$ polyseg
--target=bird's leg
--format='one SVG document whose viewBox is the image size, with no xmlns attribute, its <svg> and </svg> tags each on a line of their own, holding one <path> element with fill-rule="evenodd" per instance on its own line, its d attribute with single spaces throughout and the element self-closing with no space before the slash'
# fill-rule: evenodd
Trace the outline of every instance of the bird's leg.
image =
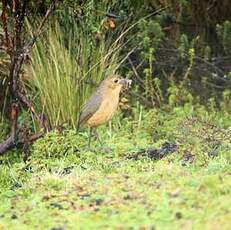
<svg viewBox="0 0 231 230">
<path fill-rule="evenodd" d="M 91 151 L 95 152 L 96 151 L 92 150 L 90 146 L 91 142 L 92 136 L 96 137 L 96 138 L 99 143 L 101 147 L 102 151 L 108 153 L 112 151 L 113 150 L 109 147 L 104 145 L 104 144 L 101 140 L 98 133 L 97 134 L 96 128 L 90 127 L 89 129 L 89 133 L 88 146 L 88 150 Z"/>
<path fill-rule="evenodd" d="M 91 138 L 93 129 L 92 131 L 92 129 L 94 128 L 90 127 L 89 126 L 89 131 L 88 144 L 88 148 L 90 151 Z"/>
<path fill-rule="evenodd" d="M 81 112 L 80 112 L 77 123 L 76 128 L 76 134 L 80 133 L 79 132 L 80 126 L 80 120 Z"/>
<path fill-rule="evenodd" d="M 89 132 L 88 145 L 88 149 L 89 151 L 93 151 L 90 146 L 91 142 L 92 136 L 96 138 L 100 144 L 102 148 L 103 144 L 100 139 L 98 133 L 96 132 L 96 128 L 92 127 L 89 127 Z"/>
<path fill-rule="evenodd" d="M 102 151 L 106 153 L 110 153 L 112 150 L 109 146 L 105 146 L 105 144 L 101 141 L 100 137 L 95 128 L 93 129 L 94 135 L 97 139 L 100 144 L 101 148 Z"/>
<path fill-rule="evenodd" d="M 94 135 L 100 144 L 102 147 L 103 145 L 103 144 L 100 138 L 98 132 L 97 134 L 96 128 L 93 128 L 93 131 Z"/>
<path fill-rule="evenodd" d="M 94 128 L 90 127 L 89 128 L 88 141 L 88 145 L 86 151 L 95 152 L 92 148 L 91 150 L 91 141 L 93 134 Z"/>
</svg>

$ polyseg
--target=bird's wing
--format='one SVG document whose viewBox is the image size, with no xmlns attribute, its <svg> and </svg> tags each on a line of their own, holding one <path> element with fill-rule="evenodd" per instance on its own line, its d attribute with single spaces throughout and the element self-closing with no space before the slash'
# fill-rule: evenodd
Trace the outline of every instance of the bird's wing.
<svg viewBox="0 0 231 230">
<path fill-rule="evenodd" d="M 84 106 L 81 112 L 80 111 L 79 122 L 78 120 L 79 126 L 82 123 L 86 122 L 99 108 L 101 104 L 102 100 L 102 95 L 98 89 L 92 96 L 91 96 Z"/>
</svg>

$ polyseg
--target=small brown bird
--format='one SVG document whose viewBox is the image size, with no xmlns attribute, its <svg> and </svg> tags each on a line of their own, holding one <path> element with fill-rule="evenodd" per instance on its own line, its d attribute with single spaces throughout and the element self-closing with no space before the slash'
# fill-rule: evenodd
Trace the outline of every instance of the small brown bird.
<svg viewBox="0 0 231 230">
<path fill-rule="evenodd" d="M 78 122 L 77 131 L 78 131 L 80 124 L 87 124 L 90 128 L 88 147 L 90 148 L 90 142 L 91 138 L 92 130 L 98 126 L 107 122 L 112 119 L 118 107 L 119 103 L 119 97 L 122 87 L 130 87 L 132 81 L 127 79 L 122 78 L 118 75 L 112 75 L 101 82 L 95 93 L 91 96 L 84 106 L 80 114 Z"/>
</svg>

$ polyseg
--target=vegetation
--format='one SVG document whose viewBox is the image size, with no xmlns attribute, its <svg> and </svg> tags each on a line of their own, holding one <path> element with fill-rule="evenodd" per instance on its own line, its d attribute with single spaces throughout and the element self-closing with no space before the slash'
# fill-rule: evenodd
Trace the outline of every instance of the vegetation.
<svg viewBox="0 0 231 230">
<path fill-rule="evenodd" d="M 48 134 L 34 144 L 29 162 L 23 162 L 17 154 L 13 153 L 2 158 L 1 175 L 1 188 L 0 227 L 11 229 L 15 229 L 16 223 L 23 229 L 48 228 L 58 228 L 71 229 L 82 228 L 86 229 L 129 228 L 186 229 L 209 229 L 213 228 L 218 229 L 229 229 L 230 209 L 230 155 L 231 145 L 230 131 L 226 118 L 217 113 L 209 114 L 205 111 L 188 106 L 175 108 L 170 114 L 164 111 L 154 110 L 147 112 L 141 112 L 140 119 L 125 119 L 121 122 L 121 126 L 113 126 L 113 132 L 108 134 L 108 127 L 100 127 L 99 131 L 104 140 L 114 150 L 110 153 L 105 153 L 98 144 L 94 141 L 96 152 L 86 152 L 87 139 L 84 132 L 78 137 L 73 130 L 66 130 L 62 133 L 54 132 Z M 165 147 L 167 141 L 170 145 L 168 151 L 163 152 L 159 160 L 156 150 Z"/>
<path fill-rule="evenodd" d="M 13 23 L 16 15 L 12 14 L 12 5 L 7 0 L 0 3 L 1 24 L 0 32 L 0 140 L 4 145 L 9 139 L 12 144 L 8 151 L 0 151 L 0 229 L 177 229 L 229 229 L 231 216 L 231 185 L 230 181 L 231 145 L 231 36 L 230 1 L 198 1 L 174 0 L 98 1 L 91 0 L 83 1 L 49 1 L 29 2 L 22 25 L 19 45 L 16 41 L 15 29 L 20 23 Z M 107 153 L 97 141 L 93 141 L 93 151 L 87 150 L 88 134 L 85 127 L 77 135 L 75 129 L 79 110 L 101 80 L 110 73 L 118 73 L 133 80 L 132 89 L 122 94 L 119 112 L 109 124 L 99 127 L 98 131 L 105 146 L 109 146 L 112 150 Z M 12 86 L 12 79 L 17 79 L 16 92 Z M 6 24 L 10 41 L 6 38 Z M 29 52 L 23 53 L 29 43 Z M 55 8 L 50 7 L 52 2 L 56 2 Z M 19 7 L 23 7 L 22 1 L 18 1 Z"/>
<path fill-rule="evenodd" d="M 89 35 L 84 31 L 73 24 L 69 28 L 71 36 L 68 41 L 63 40 L 65 39 L 64 33 L 58 22 L 54 22 L 50 27 L 46 35 L 47 41 L 38 43 L 33 52 L 33 58 L 32 73 L 33 77 L 28 83 L 33 89 L 32 95 L 36 95 L 38 92 L 38 107 L 42 108 L 49 118 L 50 123 L 54 126 L 56 126 L 68 123 L 74 127 L 76 126 L 77 114 L 80 107 L 92 91 L 92 83 L 97 84 L 103 79 L 105 75 L 115 73 L 119 66 L 120 59 L 119 54 L 121 43 L 119 40 L 114 42 L 110 39 L 97 45 L 92 45 Z M 46 78 L 50 75 L 49 79 Z"/>
</svg>

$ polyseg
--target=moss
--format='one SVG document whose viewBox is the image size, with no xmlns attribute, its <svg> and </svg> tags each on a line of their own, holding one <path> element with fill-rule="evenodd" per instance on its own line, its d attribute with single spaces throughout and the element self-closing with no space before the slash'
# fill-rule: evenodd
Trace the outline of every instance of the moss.
<svg viewBox="0 0 231 230">
<path fill-rule="evenodd" d="M 101 139 L 112 148 L 112 152 L 105 152 L 96 140 L 92 142 L 93 152 L 87 150 L 87 132 L 82 132 L 76 135 L 74 130 L 67 130 L 62 133 L 54 132 L 49 133 L 43 138 L 34 143 L 29 162 L 23 163 L 20 157 L 2 157 L 0 184 L 1 185 L 0 228 L 14 229 L 18 226 L 23 229 L 32 229 L 36 228 L 47 229 L 60 227 L 70 229 L 114 229 L 118 228 L 129 229 L 149 228 L 166 229 L 192 228 L 199 229 L 209 229 L 213 226 L 220 226 L 224 229 L 229 229 L 230 210 L 230 182 L 229 178 L 230 166 L 230 153 L 231 145 L 229 137 L 230 131 L 227 124 L 229 117 L 216 113 L 209 113 L 202 108 L 194 108 L 186 106 L 177 108 L 173 111 L 150 110 L 149 112 L 142 111 L 138 119 L 129 121 L 129 119 L 123 120 L 120 124 L 112 125 L 109 133 L 107 126 L 98 128 Z M 136 159 L 131 157 L 142 149 L 152 148 L 159 149 L 165 141 L 177 143 L 177 151 L 158 160 L 154 160 L 145 154 Z M 218 143 L 218 148 L 213 147 Z"/>
</svg>

